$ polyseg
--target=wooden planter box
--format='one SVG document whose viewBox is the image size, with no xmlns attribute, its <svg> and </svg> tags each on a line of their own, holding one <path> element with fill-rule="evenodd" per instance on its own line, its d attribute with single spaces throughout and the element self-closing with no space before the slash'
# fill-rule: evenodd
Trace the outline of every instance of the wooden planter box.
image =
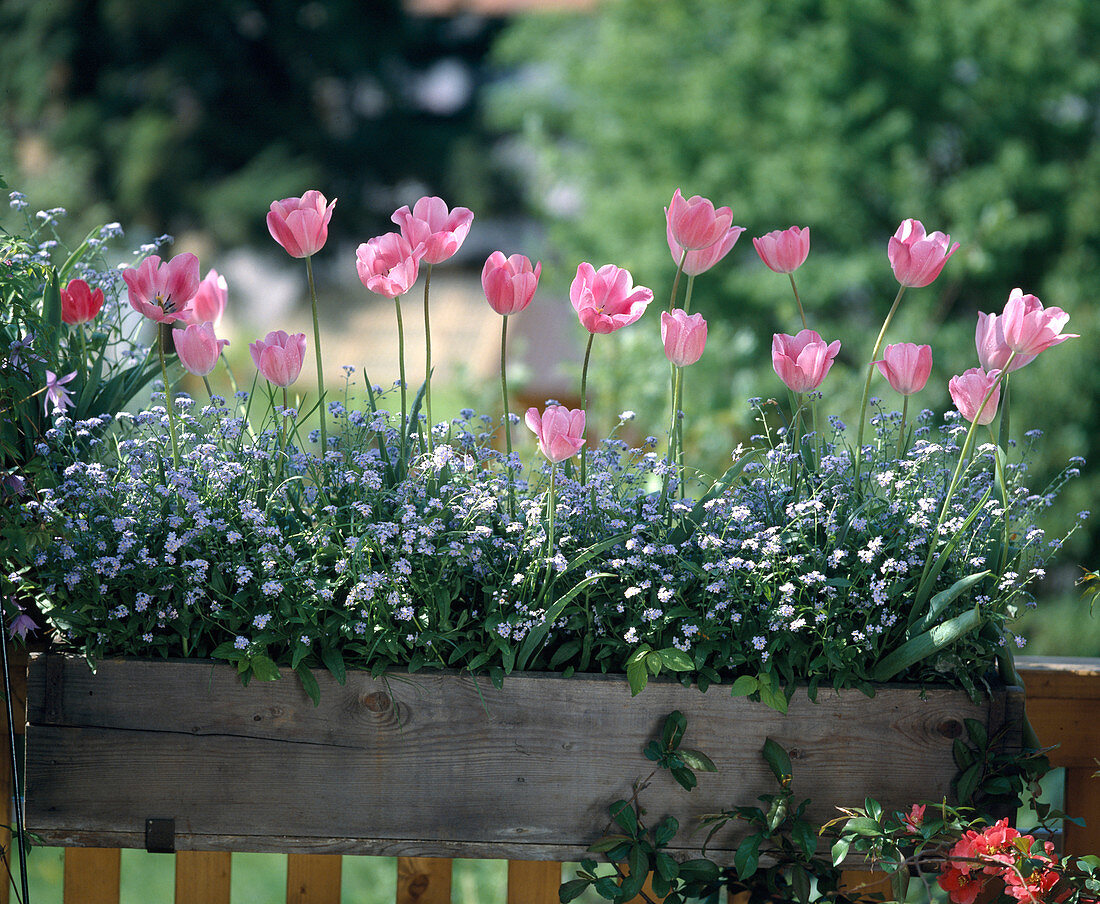
<svg viewBox="0 0 1100 904">
<path fill-rule="evenodd" d="M 679 849 L 697 851 L 703 835 L 691 832 L 699 815 L 750 803 L 777 787 L 760 753 L 767 736 L 791 751 L 795 794 L 813 799 L 810 815 L 817 824 L 832 819 L 837 805 L 859 805 L 868 794 L 891 808 L 949 796 L 953 740 L 964 735 L 963 718 L 975 718 L 1018 747 L 1022 692 L 1003 688 L 979 706 L 959 691 L 886 686 L 873 699 L 854 691 L 821 691 L 815 705 L 799 691 L 786 717 L 714 686 L 706 694 L 658 679 L 633 699 L 623 677 L 522 674 L 507 678 L 501 691 L 464 673 L 423 673 L 378 679 L 352 672 L 343 688 L 320 671 L 321 705 L 315 709 L 289 670 L 280 681 L 242 687 L 232 666 L 202 662 L 105 661 L 94 675 L 80 659 L 44 653 L 32 659 L 29 673 L 26 790 L 28 828 L 52 845 L 471 857 L 576 860 L 607 825 L 607 807 L 653 768 L 641 753 L 675 708 L 686 714 L 686 744 L 711 756 L 719 773 L 699 775 L 699 788 L 688 794 L 662 770 L 641 798 L 652 822 L 671 812 L 680 820 Z M 715 837 L 713 856 L 731 856 L 739 836 L 733 829 Z"/>
</svg>

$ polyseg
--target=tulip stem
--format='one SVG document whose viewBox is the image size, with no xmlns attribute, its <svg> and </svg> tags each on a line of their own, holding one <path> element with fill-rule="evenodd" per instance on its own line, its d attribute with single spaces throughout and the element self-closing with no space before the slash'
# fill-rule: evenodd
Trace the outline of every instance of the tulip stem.
<svg viewBox="0 0 1100 904">
<path fill-rule="evenodd" d="M 180 466 L 179 452 L 176 438 L 174 408 L 171 387 L 168 379 L 166 365 L 164 349 L 166 332 L 171 330 L 171 325 L 158 323 L 157 327 L 158 337 L 158 350 L 165 395 L 165 403 L 168 419 L 170 440 L 173 458 L 174 469 L 178 471 Z"/>
<path fill-rule="evenodd" d="M 860 410 L 857 442 L 855 451 L 854 474 L 854 486 L 857 497 L 860 493 L 860 476 L 863 459 L 863 440 L 865 432 L 866 413 L 869 400 L 870 387 L 875 367 L 874 363 L 877 358 L 889 326 L 907 286 L 901 285 L 892 306 L 885 319 L 877 337 L 867 368 L 867 374 L 863 391 Z"/>
<path fill-rule="evenodd" d="M 305 255 L 307 275 L 310 290 L 315 347 L 319 401 L 321 458 L 323 459 L 327 451 L 327 435 L 325 401 L 325 392 L 324 388 L 317 297 L 311 259 L 311 255 Z"/>
<path fill-rule="evenodd" d="M 403 325 L 400 300 L 401 296 L 399 295 L 394 297 L 397 321 L 399 348 L 399 369 L 401 410 L 400 433 L 400 477 L 404 476 L 407 466 L 407 436 L 408 432 L 406 382 L 405 369 Z"/>
<path fill-rule="evenodd" d="M 508 459 L 509 499 L 509 516 L 515 518 L 514 472 L 511 464 L 512 448 L 512 441 L 510 427 L 510 416 L 506 370 L 506 342 L 508 315 L 504 314 L 502 318 L 502 326 L 500 360 L 500 364 L 506 447 L 506 454 Z"/>
<path fill-rule="evenodd" d="M 687 251 L 685 248 L 682 252 L 675 276 L 669 303 L 669 313 L 671 313 L 675 306 L 675 301 L 678 289 L 679 282 L 686 262 Z"/>
<path fill-rule="evenodd" d="M 585 412 L 588 419 L 587 392 L 587 374 L 589 365 L 592 346 L 595 333 L 590 333 L 583 361 L 581 380 L 581 407 Z M 586 458 L 587 440 L 581 449 L 580 482 L 582 486 L 586 484 Z M 587 424 L 591 425 L 591 420 L 589 419 Z"/>
<path fill-rule="evenodd" d="M 685 313 L 689 313 L 692 298 L 692 294 L 694 279 L 695 278 L 694 274 L 689 274 L 685 294 L 685 300 L 683 309 Z"/>
<path fill-rule="evenodd" d="M 555 481 L 557 462 L 551 462 L 551 469 L 548 492 L 548 509 L 547 513 L 548 523 L 547 537 L 548 537 L 547 555 L 549 560 L 554 559 L 554 529 L 555 507 Z M 553 566 L 552 561 L 549 567 L 552 572 Z"/>
<path fill-rule="evenodd" d="M 792 270 L 788 274 L 794 294 L 797 306 L 801 317 L 802 323 L 804 329 L 808 328 L 807 322 L 804 311 L 795 282 Z"/>
<path fill-rule="evenodd" d="M 903 404 L 902 415 L 897 444 L 896 457 L 899 461 L 904 455 L 906 448 L 907 414 L 909 394 L 903 395 Z"/>
<path fill-rule="evenodd" d="M 428 450 L 434 449 L 432 434 L 433 425 L 431 397 L 431 382 L 432 364 L 429 307 L 429 291 L 432 268 L 431 261 L 427 267 L 424 290 L 424 316 L 426 359 L 425 394 L 425 401 L 428 430 Z"/>
<path fill-rule="evenodd" d="M 669 434 L 668 453 L 666 459 L 666 467 L 662 483 L 661 506 L 663 510 L 668 504 L 668 493 L 671 473 L 676 466 L 677 457 L 678 413 L 680 398 L 680 382 L 678 378 L 680 369 L 675 364 L 671 364 L 671 382 L 672 408 Z"/>
</svg>

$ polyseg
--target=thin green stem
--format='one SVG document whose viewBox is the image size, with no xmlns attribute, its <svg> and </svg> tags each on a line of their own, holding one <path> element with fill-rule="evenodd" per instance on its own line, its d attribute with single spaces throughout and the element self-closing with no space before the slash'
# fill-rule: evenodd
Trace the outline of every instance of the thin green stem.
<svg viewBox="0 0 1100 904">
<path fill-rule="evenodd" d="M 666 459 L 666 467 L 662 482 L 661 506 L 664 510 L 668 504 L 668 491 L 671 474 L 677 460 L 677 434 L 679 401 L 679 388 L 678 373 L 680 369 L 675 364 L 671 364 L 671 416 L 669 432 L 668 452 Z"/>
<path fill-rule="evenodd" d="M 682 251 L 673 285 L 668 309 L 670 314 L 674 307 L 679 283 L 686 259 L 687 253 L 686 249 Z"/>
<path fill-rule="evenodd" d="M 202 378 L 205 387 L 208 393 L 210 400 L 213 401 L 214 395 L 208 376 L 204 375 Z"/>
<path fill-rule="evenodd" d="M 511 464 L 512 448 L 510 417 L 506 371 L 506 342 L 508 319 L 508 314 L 503 315 L 501 339 L 500 365 L 506 446 L 506 452 L 508 460 L 509 496 L 509 511 L 510 517 L 515 518 L 514 472 Z"/>
<path fill-rule="evenodd" d="M 855 451 L 854 474 L 854 485 L 857 496 L 860 492 L 860 476 L 863 459 L 863 442 L 865 431 L 866 412 L 869 400 L 870 387 L 875 368 L 874 363 L 877 358 L 889 326 L 897 310 L 906 287 L 902 285 L 884 322 L 877 337 L 867 368 L 867 373 L 861 401 L 857 442 Z"/>
<path fill-rule="evenodd" d="M 547 535 L 548 537 L 547 558 L 551 560 L 554 556 L 554 531 L 555 509 L 556 505 L 555 500 L 555 482 L 557 463 L 551 461 L 551 470 L 548 493 L 548 528 Z M 551 564 L 549 569 L 553 570 L 553 565 Z"/>
<path fill-rule="evenodd" d="M 407 436 L 408 432 L 407 413 L 407 403 L 404 346 L 403 324 L 401 310 L 400 295 L 394 297 L 397 321 L 399 346 L 399 367 L 401 410 L 400 433 L 400 477 L 405 475 L 407 468 Z"/>
<path fill-rule="evenodd" d="M 174 469 L 178 471 L 180 466 L 179 453 L 176 436 L 174 406 L 171 389 L 167 374 L 164 346 L 166 331 L 171 329 L 170 325 L 158 324 L 158 350 L 165 395 L 165 402 L 169 425 L 169 430 L 173 459 Z"/>
<path fill-rule="evenodd" d="M 903 457 L 906 447 L 907 415 L 909 399 L 909 394 L 903 395 L 903 403 L 902 418 L 900 426 L 897 444 L 896 457 L 899 461 Z"/>
<path fill-rule="evenodd" d="M 322 359 L 317 299 L 311 259 L 311 255 L 306 255 L 307 276 L 310 290 L 315 346 L 315 352 L 319 400 L 318 405 L 320 416 L 320 434 L 321 454 L 322 460 L 327 452 L 327 435 L 325 401 L 325 392 L 323 378 Z"/>
<path fill-rule="evenodd" d="M 429 311 L 429 290 L 432 271 L 432 265 L 429 261 L 427 269 L 424 290 L 424 319 L 426 352 L 425 401 L 428 429 L 428 450 L 434 449 L 432 434 L 433 421 L 432 417 L 431 384 L 432 363 L 430 322 Z"/>
<path fill-rule="evenodd" d="M 689 313 L 690 309 L 692 297 L 692 293 L 695 276 L 694 274 L 689 274 L 685 294 L 685 300 L 683 309 L 685 313 Z"/>
<path fill-rule="evenodd" d="M 808 328 L 807 322 L 804 311 L 795 282 L 793 271 L 788 273 L 788 274 L 801 318 L 804 330 Z"/>
<path fill-rule="evenodd" d="M 581 407 L 585 412 L 587 425 L 591 427 L 591 420 L 588 413 L 587 398 L 587 375 L 592 347 L 595 333 L 590 333 L 586 348 L 582 367 L 581 384 Z M 587 441 L 581 450 L 580 482 L 582 486 L 586 484 L 586 457 Z"/>
<path fill-rule="evenodd" d="M 677 366 L 676 385 L 676 399 L 674 409 L 676 432 L 676 463 L 679 482 L 679 494 L 681 499 L 685 498 L 686 484 L 684 468 L 683 421 L 682 417 L 684 368 Z"/>
<path fill-rule="evenodd" d="M 283 402 L 282 411 L 279 417 L 279 439 L 280 443 L 278 472 L 280 482 L 284 479 L 285 475 L 286 461 L 286 451 L 288 440 L 288 428 L 286 412 L 288 405 L 288 396 L 286 387 L 282 387 L 282 392 Z"/>
</svg>

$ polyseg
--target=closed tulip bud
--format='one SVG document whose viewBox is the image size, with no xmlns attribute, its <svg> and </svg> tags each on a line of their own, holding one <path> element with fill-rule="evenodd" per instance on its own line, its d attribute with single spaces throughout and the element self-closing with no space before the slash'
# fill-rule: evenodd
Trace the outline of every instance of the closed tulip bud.
<svg viewBox="0 0 1100 904">
<path fill-rule="evenodd" d="M 97 288 L 93 291 L 83 279 L 72 279 L 61 293 L 61 318 L 63 322 L 72 325 L 80 324 L 92 321 L 98 314 L 104 304 L 104 294 L 102 288 Z"/>
<path fill-rule="evenodd" d="M 527 425 L 537 437 L 540 451 L 552 462 L 556 463 L 564 461 L 576 454 L 584 446 L 585 411 L 578 409 L 574 410 L 558 405 L 552 405 L 547 407 L 541 417 L 536 407 L 532 407 L 526 412 L 525 421 Z"/>
<path fill-rule="evenodd" d="M 509 315 L 524 310 L 531 301 L 536 290 L 541 272 L 541 263 L 536 263 L 533 268 L 529 259 L 522 255 L 516 254 L 506 257 L 501 251 L 495 251 L 487 258 L 482 271 L 482 285 L 486 299 L 495 312 L 502 315 Z"/>
<path fill-rule="evenodd" d="M 449 211 L 446 204 L 440 197 L 421 197 L 414 205 L 412 211 L 405 205 L 392 215 L 392 221 L 400 227 L 401 233 L 413 248 L 423 245 L 419 258 L 431 264 L 437 264 L 450 258 L 459 250 L 470 230 L 474 216 L 469 209 L 460 206 Z"/>
<path fill-rule="evenodd" d="M 777 334 L 773 335 L 772 352 L 773 368 L 782 381 L 794 392 L 801 393 L 817 389 L 827 374 L 841 346 L 839 339 L 828 345 L 817 332 L 805 328 L 795 336 Z"/>
<path fill-rule="evenodd" d="M 706 248 L 725 238 L 729 231 L 732 221 L 732 212 L 729 207 L 715 208 L 711 201 L 700 196 L 693 196 L 689 199 L 684 199 L 679 189 L 676 189 L 669 207 L 665 209 L 667 228 L 673 239 L 680 248 L 690 251 Z"/>
<path fill-rule="evenodd" d="M 932 351 L 930 346 L 910 343 L 900 343 L 887 346 L 883 353 L 883 360 L 874 362 L 896 392 L 907 396 L 921 391 L 926 384 L 930 374 L 932 363 Z"/>
<path fill-rule="evenodd" d="M 630 271 L 608 264 L 596 271 L 591 264 L 585 262 L 580 264 L 570 288 L 570 300 L 583 326 L 591 333 L 610 333 L 634 322 L 640 318 L 653 298 L 652 290 L 644 287 L 633 287 Z"/>
<path fill-rule="evenodd" d="M 216 338 L 213 323 L 207 321 L 200 324 L 190 324 L 184 330 L 172 330 L 173 343 L 180 361 L 187 371 L 197 376 L 205 376 L 213 370 L 224 347 L 229 344 L 229 340 Z"/>
<path fill-rule="evenodd" d="M 989 425 L 996 415 L 999 402 L 1000 386 L 998 381 L 999 371 L 986 372 L 980 368 L 970 368 L 962 374 L 951 378 L 949 382 L 949 392 L 956 407 L 966 420 L 981 425 Z"/>
<path fill-rule="evenodd" d="M 357 247 L 357 271 L 361 281 L 370 291 L 391 298 L 405 294 L 418 277 L 420 245 L 415 250 L 401 234 L 392 232 L 372 239 Z"/>
<path fill-rule="evenodd" d="M 707 325 L 701 314 L 688 315 L 683 309 L 675 309 L 671 312 L 661 312 L 661 333 L 666 355 L 673 364 L 679 367 L 688 366 L 697 362 L 703 353 L 707 336 Z"/>
<path fill-rule="evenodd" d="M 785 230 L 775 230 L 753 240 L 754 247 L 765 265 L 777 273 L 791 273 L 804 263 L 808 255 L 810 243 L 810 231 L 808 227 L 804 228 L 793 226 Z"/>
<path fill-rule="evenodd" d="M 1061 334 L 1070 316 L 1058 307 L 1045 308 L 1036 296 L 1023 294 L 1021 289 L 1017 288 L 1011 292 L 1001 317 L 1000 326 L 1006 346 L 1020 356 L 1036 356 L 1041 352 L 1070 338 L 1078 338 L 1077 334 Z"/>
<path fill-rule="evenodd" d="M 188 323 L 199 324 L 209 321 L 217 328 L 223 315 L 227 300 L 227 282 L 224 276 L 218 274 L 217 270 L 211 269 L 199 285 L 198 291 L 192 300 L 188 317 Z"/>
<path fill-rule="evenodd" d="M 888 243 L 888 257 L 895 276 L 901 285 L 908 287 L 921 287 L 929 285 L 940 273 L 946 261 L 960 247 L 958 242 L 951 245 L 950 236 L 937 231 L 926 235 L 924 226 L 917 219 L 905 219 Z"/>
<path fill-rule="evenodd" d="M 263 340 L 257 340 L 249 345 L 251 356 L 261 375 L 274 385 L 285 388 L 294 382 L 299 376 L 306 348 L 306 336 L 303 332 L 289 336 L 284 330 L 269 332 Z"/>
<path fill-rule="evenodd" d="M 179 320 L 187 320 L 190 315 L 190 304 L 199 287 L 199 261 L 194 254 L 183 252 L 165 263 L 157 255 L 150 255 L 137 268 L 124 270 L 123 277 L 128 289 L 128 299 L 131 306 L 146 317 L 161 323 L 169 323 Z"/>
<path fill-rule="evenodd" d="M 328 226 L 336 200 L 329 203 L 319 191 L 309 190 L 299 198 L 289 198 L 273 202 L 266 219 L 269 232 L 291 257 L 298 258 L 309 257 L 321 249 L 327 241 Z"/>
</svg>

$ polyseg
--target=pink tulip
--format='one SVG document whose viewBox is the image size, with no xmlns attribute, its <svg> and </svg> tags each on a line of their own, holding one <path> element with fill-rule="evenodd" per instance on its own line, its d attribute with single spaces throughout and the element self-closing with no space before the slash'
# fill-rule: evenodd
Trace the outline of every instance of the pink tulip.
<svg viewBox="0 0 1100 904">
<path fill-rule="evenodd" d="M 688 251 L 684 260 L 683 272 L 692 277 L 710 269 L 727 255 L 737 241 L 745 227 L 732 226 L 718 241 L 702 249 Z M 666 223 L 666 238 L 674 262 L 679 265 L 684 249 L 676 242 L 670 223 Z"/>
<path fill-rule="evenodd" d="M 949 392 L 956 407 L 966 420 L 974 422 L 976 418 L 979 425 L 988 425 L 996 416 L 1000 393 L 1000 385 L 998 381 L 999 371 L 986 372 L 979 368 L 970 368 L 962 374 L 951 378 L 949 382 Z M 988 395 L 989 397 L 983 410 L 982 405 Z"/>
<path fill-rule="evenodd" d="M 883 360 L 874 362 L 896 392 L 907 396 L 921 391 L 926 384 L 930 374 L 932 363 L 932 351 L 930 346 L 911 343 L 900 343 L 886 346 L 883 353 Z"/>
<path fill-rule="evenodd" d="M 987 370 L 1004 370 L 1012 354 L 1012 349 L 1006 344 L 1002 330 L 1003 318 L 996 315 L 979 312 L 975 336 L 976 349 L 982 367 Z M 1017 353 L 1008 370 L 1015 371 L 1032 362 L 1036 356 Z"/>
<path fill-rule="evenodd" d="M 765 265 L 777 273 L 791 273 L 804 263 L 808 255 L 810 242 L 810 231 L 808 227 L 803 228 L 792 226 L 785 230 L 775 230 L 753 240 L 754 247 Z"/>
<path fill-rule="evenodd" d="M 197 376 L 205 376 L 213 370 L 224 346 L 229 345 L 229 340 L 216 338 L 213 323 L 207 321 L 200 324 L 190 324 L 184 330 L 172 330 L 172 337 L 178 357 L 187 371 Z"/>
<path fill-rule="evenodd" d="M 679 367 L 688 366 L 698 361 L 703 352 L 707 337 L 707 325 L 701 314 L 688 315 L 683 309 L 675 309 L 671 312 L 661 312 L 661 333 L 666 355 L 673 364 Z"/>
<path fill-rule="evenodd" d="M 104 304 L 104 294 L 102 288 L 96 288 L 93 292 L 83 279 L 73 279 L 68 284 L 65 289 L 61 290 L 61 320 L 67 324 L 74 325 L 92 321 L 98 314 Z"/>
<path fill-rule="evenodd" d="M 423 244 L 421 259 L 433 265 L 449 259 L 459 250 L 471 227 L 474 215 L 468 208 L 457 207 L 449 212 L 445 202 L 440 197 L 421 197 L 415 204 L 411 212 L 407 206 L 403 206 L 392 215 L 392 221 L 400 227 L 401 233 L 413 248 Z"/>
<path fill-rule="evenodd" d="M 946 261 L 960 247 L 958 242 L 951 245 L 950 236 L 937 231 L 926 235 L 924 226 L 916 219 L 905 219 L 888 243 L 888 257 L 895 275 L 901 285 L 908 287 L 921 287 L 929 285 L 940 273 Z"/>
<path fill-rule="evenodd" d="M 502 315 L 514 314 L 526 308 L 532 299 L 537 287 L 541 271 L 541 261 L 532 267 L 530 260 L 525 256 L 517 254 L 506 257 L 501 251 L 495 251 L 489 256 L 484 265 L 482 273 L 482 285 L 487 300 L 493 310 Z"/>
<path fill-rule="evenodd" d="M 537 408 L 532 407 L 526 412 L 525 421 L 527 425 L 537 437 L 540 451 L 552 462 L 556 463 L 564 461 L 577 453 L 584 446 L 585 411 L 580 409 L 572 410 L 560 405 L 550 405 L 540 417 Z"/>
<path fill-rule="evenodd" d="M 199 287 L 199 261 L 193 253 L 183 253 L 162 264 L 161 258 L 155 255 L 148 256 L 136 269 L 123 270 L 123 278 L 128 288 L 128 299 L 131 306 L 145 316 L 160 323 L 170 323 L 176 320 L 188 320 L 191 302 Z"/>
<path fill-rule="evenodd" d="M 609 333 L 628 325 L 639 319 L 653 298 L 652 290 L 644 287 L 633 287 L 630 272 L 613 265 L 604 265 L 597 272 L 590 263 L 585 262 L 580 264 L 570 288 L 570 300 L 583 326 L 591 333 Z"/>
<path fill-rule="evenodd" d="M 1041 352 L 1070 338 L 1078 338 L 1077 334 L 1061 334 L 1070 316 L 1058 307 L 1044 308 L 1040 300 L 1031 294 L 1024 295 L 1021 289 L 1017 288 L 1012 290 L 1001 317 L 1000 327 L 1006 346 L 1020 356 L 1036 356 Z"/>
<path fill-rule="evenodd" d="M 263 340 L 258 340 L 250 344 L 250 352 L 254 362 L 261 374 L 272 384 L 285 388 L 294 382 L 299 376 L 306 348 L 306 335 L 302 333 L 288 335 L 284 330 L 269 332 Z"/>
<path fill-rule="evenodd" d="M 715 208 L 711 201 L 697 195 L 685 200 L 677 187 L 668 208 L 665 208 L 667 230 L 681 249 L 696 250 L 706 248 L 724 239 L 728 234 L 732 221 L 732 212 L 729 207 Z M 679 263 L 678 255 L 675 262 Z"/>
<path fill-rule="evenodd" d="M 299 198 L 289 198 L 273 202 L 266 219 L 270 234 L 287 252 L 291 257 L 299 258 L 309 257 L 321 249 L 327 241 L 328 226 L 336 200 L 329 203 L 319 191 L 309 190 Z"/>
<path fill-rule="evenodd" d="M 361 281 L 370 291 L 392 298 L 405 294 L 418 277 L 419 255 L 423 246 L 412 247 L 406 238 L 396 232 L 391 232 L 359 245 L 357 252 L 357 271 Z"/>
<path fill-rule="evenodd" d="M 777 334 L 773 335 L 772 352 L 773 367 L 780 378 L 793 392 L 802 393 L 816 389 L 826 376 L 841 345 L 839 339 L 828 345 L 817 332 L 805 328 L 795 336 Z"/>
<path fill-rule="evenodd" d="M 223 315 L 227 300 L 227 283 L 225 277 L 218 274 L 217 270 L 211 269 L 199 285 L 198 290 L 192 301 L 187 322 L 191 324 L 199 324 L 209 321 L 217 328 Z"/>
</svg>

